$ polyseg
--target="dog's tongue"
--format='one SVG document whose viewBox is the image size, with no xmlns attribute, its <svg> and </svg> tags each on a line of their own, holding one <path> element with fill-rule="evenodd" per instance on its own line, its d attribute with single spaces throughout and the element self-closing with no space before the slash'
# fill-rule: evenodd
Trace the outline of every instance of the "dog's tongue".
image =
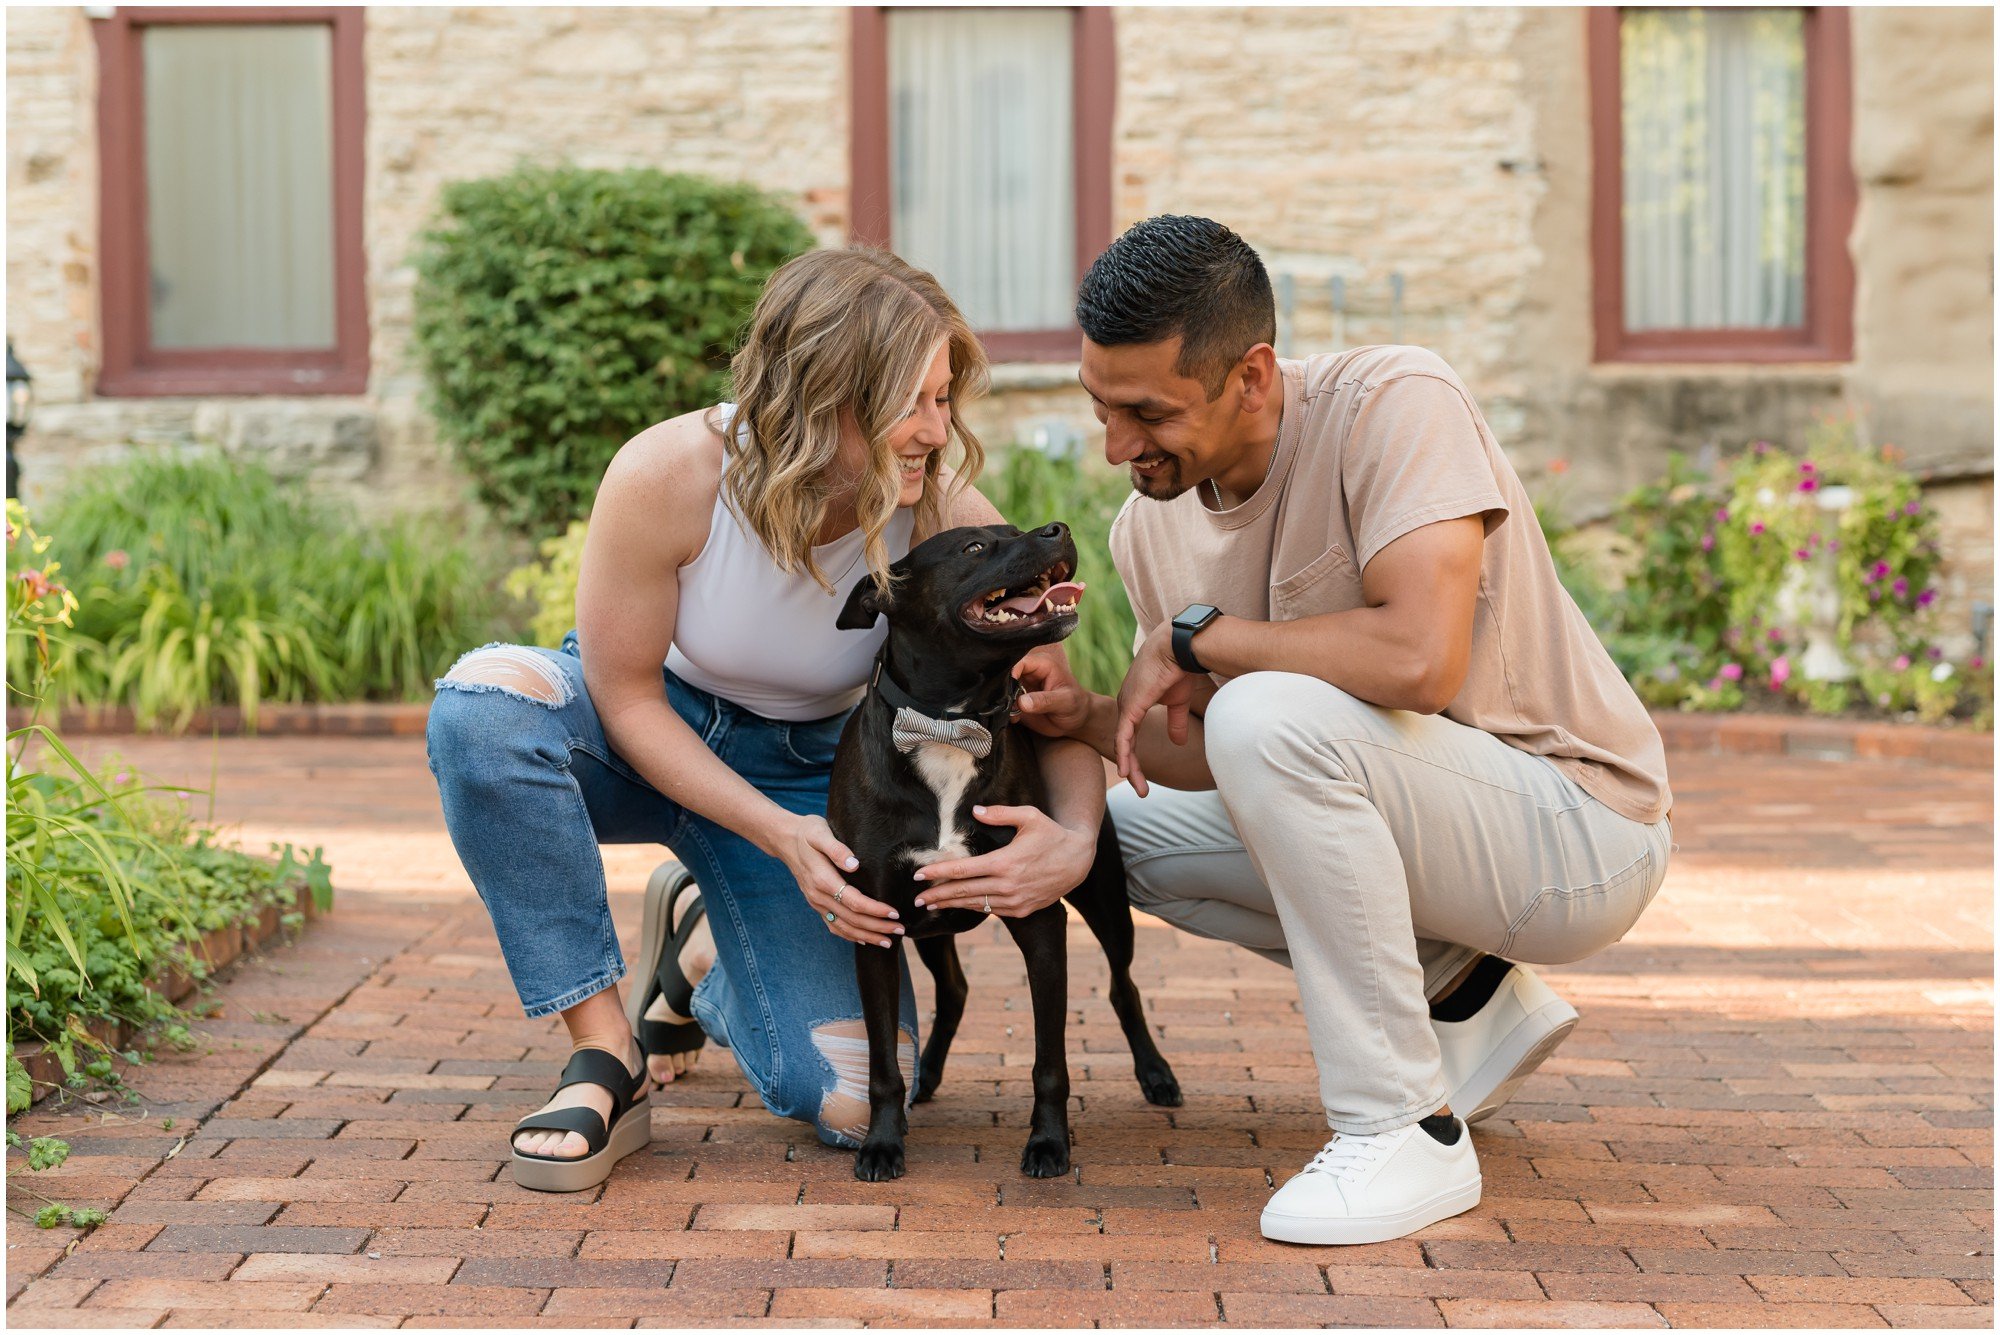
<svg viewBox="0 0 2000 1335">
<path fill-rule="evenodd" d="M 1052 586 L 1042 594 L 1022 594 L 1003 600 L 999 605 L 1007 610 L 1025 614 L 1035 612 L 1048 602 L 1062 602 L 1073 603 L 1081 597 L 1085 586 L 1079 582 L 1062 582 Z"/>
</svg>

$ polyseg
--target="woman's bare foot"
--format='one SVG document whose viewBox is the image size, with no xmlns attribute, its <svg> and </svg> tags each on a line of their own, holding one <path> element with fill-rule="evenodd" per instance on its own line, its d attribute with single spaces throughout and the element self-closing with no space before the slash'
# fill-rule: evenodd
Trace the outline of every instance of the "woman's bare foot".
<svg viewBox="0 0 2000 1335">
<path fill-rule="evenodd" d="M 698 985 L 714 965 L 715 947 L 705 914 L 677 957 L 679 966 L 689 983 Z M 701 1049 L 682 1053 L 648 1055 L 647 1062 L 650 1077 L 662 1086 L 690 1072 L 699 1060 Z M 644 1019 L 672 1023 L 692 1023 L 692 1017 L 680 1015 L 669 1007 L 663 995 L 655 998 L 644 1014 Z M 668 926 L 668 935 L 676 932 L 687 913 L 699 900 L 699 891 L 691 886 L 679 896 L 675 903 L 675 916 Z"/>
<path fill-rule="evenodd" d="M 589 1152 L 589 1145 L 582 1135 L 572 1132 L 532 1130 L 519 1133 L 513 1140 L 514 1148 L 524 1153 L 564 1158 L 580 1158 Z M 612 1106 L 611 1092 L 599 1085 L 584 1083 L 569 1086 L 557 1092 L 540 1111 L 574 1107 L 589 1107 L 602 1118 L 608 1119 Z M 640 1055 L 637 1039 L 628 1036 L 625 1042 L 624 1063 L 628 1071 L 636 1072 Z M 596 1047 L 619 1056 L 617 1046 L 596 1042 L 578 1042 L 577 1047 Z"/>
</svg>

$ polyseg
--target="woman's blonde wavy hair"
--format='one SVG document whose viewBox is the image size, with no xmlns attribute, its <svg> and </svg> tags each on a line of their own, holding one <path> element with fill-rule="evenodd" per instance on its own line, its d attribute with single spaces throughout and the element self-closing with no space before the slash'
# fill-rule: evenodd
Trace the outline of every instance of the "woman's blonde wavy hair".
<svg viewBox="0 0 2000 1335">
<path fill-rule="evenodd" d="M 729 504 L 787 573 L 803 570 L 830 593 L 835 588 L 813 558 L 813 545 L 836 489 L 841 410 L 850 409 L 870 447 L 856 499 L 867 565 L 880 590 L 888 592 L 890 559 L 884 536 L 902 487 L 887 435 L 911 411 L 939 342 L 949 344 L 951 432 L 962 452 L 948 489 L 938 480 L 943 450 L 927 456 L 923 494 L 915 510 L 919 532 L 938 532 L 951 502 L 982 469 L 985 453 L 958 413 L 959 407 L 985 391 L 988 378 L 986 355 L 959 311 L 933 276 L 884 251 L 854 248 L 807 252 L 782 265 L 768 280 L 753 311 L 747 336 L 732 362 L 736 416 L 725 438 L 724 494 Z"/>
</svg>

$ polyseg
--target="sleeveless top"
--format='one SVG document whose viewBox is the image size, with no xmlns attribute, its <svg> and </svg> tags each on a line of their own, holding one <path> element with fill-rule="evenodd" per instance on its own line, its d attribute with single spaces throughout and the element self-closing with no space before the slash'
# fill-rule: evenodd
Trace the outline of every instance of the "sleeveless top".
<svg viewBox="0 0 2000 1335">
<path fill-rule="evenodd" d="M 840 630 L 834 624 L 854 586 L 868 574 L 861 529 L 812 549 L 814 559 L 835 588 L 830 595 L 805 572 L 781 572 L 759 537 L 737 517 L 720 486 L 705 546 L 679 572 L 680 595 L 675 634 L 665 665 L 684 681 L 764 717 L 792 722 L 818 719 L 843 712 L 858 703 L 888 629 L 881 623 L 867 631 Z M 915 511 L 899 507 L 883 535 L 892 561 L 908 553 Z M 735 405 L 722 404 L 721 428 L 731 430 Z"/>
</svg>

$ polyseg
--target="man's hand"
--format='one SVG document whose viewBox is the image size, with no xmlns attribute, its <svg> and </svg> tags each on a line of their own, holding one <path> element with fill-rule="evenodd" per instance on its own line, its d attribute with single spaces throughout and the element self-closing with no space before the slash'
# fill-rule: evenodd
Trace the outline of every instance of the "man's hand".
<svg viewBox="0 0 2000 1335">
<path fill-rule="evenodd" d="M 1014 704 L 1021 722 L 1040 735 L 1053 738 L 1073 737 L 1080 734 L 1088 721 L 1092 694 L 1081 686 L 1061 655 L 1031 652 L 1016 665 L 1014 674 L 1022 689 Z"/>
<path fill-rule="evenodd" d="M 1141 798 L 1149 791 L 1137 757 L 1134 741 L 1138 726 L 1156 703 L 1167 706 L 1167 739 L 1176 746 L 1187 745 L 1191 704 L 1205 677 L 1185 672 L 1173 656 L 1171 644 L 1172 623 L 1163 620 L 1147 635 L 1125 677 L 1117 698 L 1117 722 L 1114 740 L 1115 758 L 1120 775 L 1128 781 Z"/>
<path fill-rule="evenodd" d="M 982 855 L 935 863 L 917 870 L 914 879 L 931 884 L 915 902 L 919 907 L 984 909 L 1003 917 L 1025 917 L 1055 902 L 1084 881 L 1094 860 L 1097 842 L 1095 831 L 1069 830 L 1035 806 L 974 806 L 973 816 L 984 824 L 1015 826 L 1016 836 L 1007 846 Z"/>
</svg>

